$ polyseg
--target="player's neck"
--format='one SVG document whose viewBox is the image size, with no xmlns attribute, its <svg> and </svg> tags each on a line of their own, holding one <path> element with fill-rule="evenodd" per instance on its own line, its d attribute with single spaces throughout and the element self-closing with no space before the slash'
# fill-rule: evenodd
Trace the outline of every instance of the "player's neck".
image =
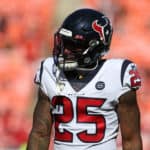
<svg viewBox="0 0 150 150">
<path fill-rule="evenodd" d="M 94 69 L 89 68 L 91 69 L 89 69 L 85 68 L 87 69 L 83 69 L 79 70 L 81 69 L 72 71 L 66 71 L 65 74 L 67 77 L 68 78 L 79 80 L 84 80 L 87 76 L 91 75 L 89 76 L 94 76 L 99 69 L 100 69 L 105 61 L 106 60 L 100 60 Z"/>
</svg>

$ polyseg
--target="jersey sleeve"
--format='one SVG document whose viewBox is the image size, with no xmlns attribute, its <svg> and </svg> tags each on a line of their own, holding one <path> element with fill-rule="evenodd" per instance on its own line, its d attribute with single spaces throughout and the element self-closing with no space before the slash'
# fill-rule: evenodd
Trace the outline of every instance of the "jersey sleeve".
<svg viewBox="0 0 150 150">
<path fill-rule="evenodd" d="M 44 63 L 46 61 L 43 60 L 40 65 L 38 69 L 37 70 L 36 75 L 35 73 L 34 83 L 38 85 L 39 85 L 39 86 L 44 93 L 48 96 L 48 90 L 47 90 L 45 78 L 48 76 L 46 70 L 45 72 Z"/>
<path fill-rule="evenodd" d="M 122 65 L 121 74 L 121 83 L 123 88 L 128 88 L 130 90 L 136 90 L 140 88 L 141 86 L 141 78 L 138 71 L 137 66 L 136 64 L 128 60 L 125 60 Z"/>
</svg>

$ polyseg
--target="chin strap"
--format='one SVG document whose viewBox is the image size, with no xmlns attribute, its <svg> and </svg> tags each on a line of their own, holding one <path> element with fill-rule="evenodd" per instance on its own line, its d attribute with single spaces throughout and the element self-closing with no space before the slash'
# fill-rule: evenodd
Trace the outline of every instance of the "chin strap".
<svg viewBox="0 0 150 150">
<path fill-rule="evenodd" d="M 97 58 L 96 65 L 94 67 L 90 68 L 86 67 L 88 68 L 78 67 L 77 66 L 76 70 L 81 71 L 91 71 L 95 70 L 98 66 L 99 62 Z"/>
</svg>

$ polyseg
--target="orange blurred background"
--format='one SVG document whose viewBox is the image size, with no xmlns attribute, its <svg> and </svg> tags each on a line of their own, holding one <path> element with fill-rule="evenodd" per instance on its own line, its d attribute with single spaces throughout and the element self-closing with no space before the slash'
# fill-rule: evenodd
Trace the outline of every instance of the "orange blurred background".
<svg viewBox="0 0 150 150">
<path fill-rule="evenodd" d="M 138 92 L 138 101 L 141 113 L 141 120 L 142 134 L 144 146 L 144 150 L 149 150 L 150 144 L 150 94 L 149 90 L 150 86 L 150 54 L 148 46 L 150 42 L 150 15 L 149 11 L 150 7 L 150 0 L 144 0 L 140 1 L 132 0 L 128 0 L 124 1 L 120 0 L 68 0 L 70 1 L 62 0 L 30 0 L 26 1 L 22 0 L 14 0 L 13 3 L 8 0 L 1 0 L 0 5 L 0 100 L 0 138 L 1 136 L 0 145 L 0 149 L 5 150 L 9 149 L 12 150 L 25 150 L 25 146 L 27 141 L 28 135 L 31 128 L 33 111 L 36 101 L 36 87 L 33 82 L 35 72 L 41 60 L 50 55 L 53 47 L 53 35 L 63 20 L 68 14 L 76 9 L 83 8 L 83 7 L 94 8 L 106 14 L 111 20 L 114 27 L 114 33 L 112 41 L 111 49 L 107 57 L 122 57 L 130 59 L 137 64 L 142 78 L 142 87 Z M 120 136 L 118 139 L 118 150 L 120 150 L 121 144 Z"/>
</svg>

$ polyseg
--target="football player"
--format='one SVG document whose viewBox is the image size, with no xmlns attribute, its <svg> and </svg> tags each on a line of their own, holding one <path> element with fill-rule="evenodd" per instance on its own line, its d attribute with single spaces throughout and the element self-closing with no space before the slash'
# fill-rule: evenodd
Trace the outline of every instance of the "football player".
<svg viewBox="0 0 150 150">
<path fill-rule="evenodd" d="M 79 9 L 68 16 L 64 21 L 54 36 L 54 42 L 53 57 L 50 57 L 41 62 L 41 65 L 35 76 L 35 83 L 39 85 L 38 100 L 34 113 L 33 120 L 33 126 L 29 137 L 27 149 L 30 150 L 48 150 L 52 128 L 54 127 L 54 150 L 117 150 L 116 139 L 118 133 L 119 125 L 121 130 L 123 150 L 142 150 L 142 143 L 140 131 L 140 113 L 136 98 L 136 91 L 141 85 L 141 79 L 137 70 L 136 64 L 129 60 L 123 59 L 103 59 L 103 56 L 109 51 L 113 30 L 110 20 L 103 13 L 90 9 Z"/>
</svg>

